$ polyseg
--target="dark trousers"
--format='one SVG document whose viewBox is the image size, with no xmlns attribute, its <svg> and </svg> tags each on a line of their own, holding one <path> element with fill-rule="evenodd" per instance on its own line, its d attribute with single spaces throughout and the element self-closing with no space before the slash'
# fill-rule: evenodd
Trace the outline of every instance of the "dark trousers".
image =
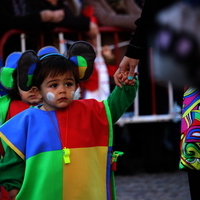
<svg viewBox="0 0 200 200">
<path fill-rule="evenodd" d="M 200 171 L 190 171 L 192 172 L 188 172 L 189 190 L 190 189 L 191 200 L 200 200 Z"/>
</svg>

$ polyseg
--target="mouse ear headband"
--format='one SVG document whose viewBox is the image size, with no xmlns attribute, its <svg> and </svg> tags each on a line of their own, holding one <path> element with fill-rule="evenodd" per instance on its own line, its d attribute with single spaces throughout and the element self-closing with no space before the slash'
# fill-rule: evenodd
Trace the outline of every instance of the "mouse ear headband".
<svg viewBox="0 0 200 200">
<path fill-rule="evenodd" d="M 91 75 L 93 71 L 94 65 L 94 61 L 96 57 L 96 53 L 95 53 L 94 49 L 90 43 L 83 41 L 78 41 L 71 45 L 68 51 L 66 56 L 78 66 L 79 73 L 79 77 L 80 81 L 84 81 L 88 79 Z M 84 58 L 84 60 L 78 57 L 81 56 Z M 77 55 L 77 60 L 76 58 Z"/>
<path fill-rule="evenodd" d="M 27 91 L 31 89 L 32 85 L 32 83 L 33 75 L 37 66 L 37 62 L 39 61 L 41 56 L 47 55 L 51 53 L 58 53 L 58 51 L 55 47 L 51 46 L 45 46 L 38 51 L 37 54 L 32 50 L 28 50 L 23 53 L 19 60 L 18 65 L 18 69 L 17 67 L 18 73 L 18 84 L 21 90 Z"/>
<path fill-rule="evenodd" d="M 0 84 L 2 85 L 3 89 L 9 90 L 13 88 L 14 87 L 14 83 L 13 74 L 16 69 L 17 69 L 19 60 L 21 61 L 20 59 L 22 55 L 22 52 L 12 52 L 7 58 L 5 62 L 5 66 L 1 68 L 0 75 Z M 58 51 L 55 47 L 51 46 L 45 46 L 38 51 L 37 55 L 40 56 L 50 53 L 58 53 Z M 31 59 L 27 64 L 31 64 L 30 65 L 35 62 L 35 59 Z M 33 57 L 31 54 L 31 58 Z M 33 54 L 35 53 L 33 52 L 32 52 Z M 23 60 L 24 62 L 24 57 Z"/>
<path fill-rule="evenodd" d="M 76 42 L 69 48 L 67 56 L 60 54 L 56 52 L 51 53 L 47 53 L 39 58 L 39 57 L 34 51 L 30 50 L 25 51 L 22 55 L 19 60 L 17 69 L 18 71 L 18 83 L 21 90 L 26 91 L 30 90 L 32 86 L 32 79 L 38 62 L 48 56 L 55 55 L 57 55 L 62 56 L 71 61 L 78 67 L 79 75 L 79 79 L 80 81 L 84 81 L 88 79 L 91 75 L 93 71 L 94 66 L 94 62 L 96 55 L 96 54 L 93 48 L 89 43 L 83 41 L 80 41 Z"/>
</svg>

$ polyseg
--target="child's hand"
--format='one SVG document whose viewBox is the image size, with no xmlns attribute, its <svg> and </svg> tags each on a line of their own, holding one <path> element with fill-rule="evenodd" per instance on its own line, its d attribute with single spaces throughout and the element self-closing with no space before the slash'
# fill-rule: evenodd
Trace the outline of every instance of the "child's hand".
<svg viewBox="0 0 200 200">
<path fill-rule="evenodd" d="M 114 78 L 117 78 L 119 82 L 124 84 L 125 85 L 134 85 L 136 80 L 134 78 L 136 76 L 140 73 L 136 72 L 135 71 L 134 75 L 133 79 L 128 79 L 128 77 L 129 71 L 125 71 L 124 73 L 118 73 L 116 72 L 114 76 L 116 77 Z"/>
</svg>

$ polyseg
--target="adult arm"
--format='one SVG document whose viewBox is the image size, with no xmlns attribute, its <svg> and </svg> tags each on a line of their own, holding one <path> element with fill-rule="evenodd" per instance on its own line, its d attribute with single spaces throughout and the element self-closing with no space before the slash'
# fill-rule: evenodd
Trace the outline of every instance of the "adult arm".
<svg viewBox="0 0 200 200">
<path fill-rule="evenodd" d="M 138 20 L 135 21 L 135 24 L 137 27 L 132 35 L 124 57 L 123 58 L 119 66 L 119 70 L 115 72 L 114 78 L 116 85 L 120 86 L 121 85 L 119 81 L 118 77 L 120 73 L 124 73 L 128 68 L 129 72 L 128 76 L 131 80 L 135 71 L 136 66 L 138 65 L 139 61 L 151 45 L 149 41 L 149 39 L 153 33 L 153 29 L 154 31 L 156 27 L 155 21 L 155 17 L 159 11 L 169 6 L 173 3 L 177 1 L 175 0 L 146 0 L 142 11 L 141 16 Z"/>
</svg>

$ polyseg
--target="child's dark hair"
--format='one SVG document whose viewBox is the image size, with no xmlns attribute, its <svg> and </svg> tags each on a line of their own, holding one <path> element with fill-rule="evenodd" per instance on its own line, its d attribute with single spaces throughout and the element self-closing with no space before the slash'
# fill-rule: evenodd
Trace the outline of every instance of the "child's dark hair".
<svg viewBox="0 0 200 200">
<path fill-rule="evenodd" d="M 75 82 L 77 84 L 79 83 L 78 70 L 76 65 L 66 57 L 61 55 L 56 55 L 50 55 L 46 56 L 43 58 L 38 62 L 36 70 L 34 74 L 33 81 L 33 85 L 39 88 L 40 90 L 40 87 L 44 80 L 45 79 L 48 77 L 55 77 L 59 75 L 62 75 L 68 72 L 73 74 L 72 75 L 74 76 Z"/>
</svg>

